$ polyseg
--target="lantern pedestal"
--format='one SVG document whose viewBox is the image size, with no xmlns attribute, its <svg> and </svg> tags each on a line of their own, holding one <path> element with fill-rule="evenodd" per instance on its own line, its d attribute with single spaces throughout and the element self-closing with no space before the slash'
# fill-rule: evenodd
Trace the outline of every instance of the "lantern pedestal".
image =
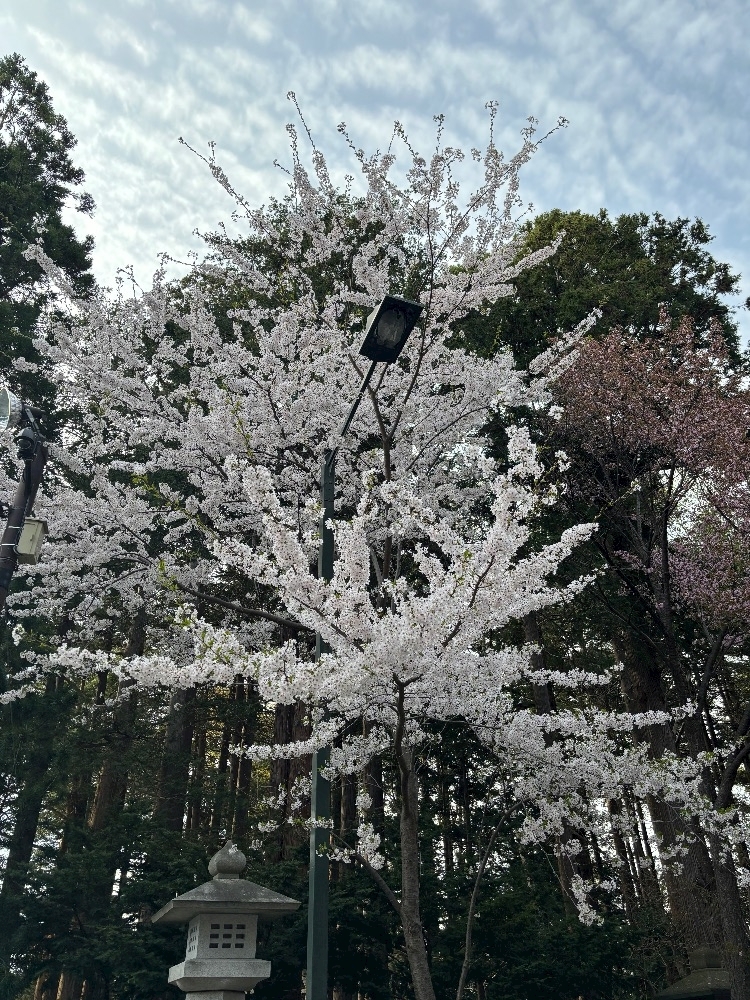
<svg viewBox="0 0 750 1000">
<path fill-rule="evenodd" d="M 219 990 L 215 991 L 210 991 L 188 992 L 186 995 L 186 1000 L 245 1000 L 245 993 L 229 990 Z"/>
<path fill-rule="evenodd" d="M 238 997 L 242 1000 L 241 993 L 252 990 L 259 981 L 270 977 L 271 962 L 255 959 L 244 960 L 228 959 L 211 959 L 209 960 L 187 960 L 169 969 L 168 982 L 186 993 L 194 993 L 205 1000 L 209 1000 L 209 994 L 229 992 L 237 992 Z"/>
</svg>

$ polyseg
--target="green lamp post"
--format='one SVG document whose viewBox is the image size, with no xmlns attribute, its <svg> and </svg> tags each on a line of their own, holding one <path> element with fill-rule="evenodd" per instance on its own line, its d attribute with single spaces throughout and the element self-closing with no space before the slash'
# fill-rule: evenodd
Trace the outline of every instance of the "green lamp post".
<svg viewBox="0 0 750 1000">
<path fill-rule="evenodd" d="M 330 784 L 320 771 L 328 765 L 330 750 L 327 746 L 313 753 L 311 787 L 311 815 L 308 930 L 306 995 L 308 1000 L 327 1000 L 328 953 L 329 865 L 327 851 L 329 840 L 328 828 L 316 825 L 315 820 L 328 822 L 331 812 Z M 368 317 L 364 338 L 359 353 L 372 362 L 339 432 L 339 439 L 343 438 L 349 428 L 379 363 L 389 363 L 397 359 L 423 310 L 422 304 L 389 294 Z M 338 446 L 325 452 L 320 474 L 321 524 L 321 544 L 319 552 L 318 576 L 326 580 L 332 580 L 334 560 L 334 537 L 329 524 L 335 513 L 335 460 Z M 316 659 L 328 650 L 319 633 L 316 640 Z"/>
</svg>

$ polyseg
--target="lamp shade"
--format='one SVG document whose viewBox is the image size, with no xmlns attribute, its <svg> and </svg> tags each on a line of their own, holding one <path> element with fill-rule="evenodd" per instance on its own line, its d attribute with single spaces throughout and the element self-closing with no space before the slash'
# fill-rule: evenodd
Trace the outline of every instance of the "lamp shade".
<svg viewBox="0 0 750 1000">
<path fill-rule="evenodd" d="M 366 324 L 364 340 L 360 349 L 360 354 L 374 361 L 383 362 L 391 362 L 397 359 L 403 348 L 409 335 L 416 324 L 423 310 L 422 304 L 397 296 L 387 295 L 369 315 Z"/>
<path fill-rule="evenodd" d="M 18 427 L 21 421 L 23 413 L 23 405 L 20 399 L 13 394 L 5 385 L 0 386 L 0 432 Z"/>
</svg>

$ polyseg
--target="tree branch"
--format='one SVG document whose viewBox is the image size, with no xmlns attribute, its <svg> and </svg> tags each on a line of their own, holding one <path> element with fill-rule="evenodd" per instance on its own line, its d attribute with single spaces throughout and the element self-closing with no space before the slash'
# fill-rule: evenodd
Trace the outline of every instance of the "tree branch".
<svg viewBox="0 0 750 1000">
<path fill-rule="evenodd" d="M 719 810 L 724 809 L 730 804 L 734 782 L 740 766 L 750 754 L 750 740 L 744 743 L 734 754 L 726 766 L 722 775 L 717 795 L 714 804 L 714 809 Z"/>
<path fill-rule="evenodd" d="M 303 624 L 291 619 L 258 609 L 250 608 L 214 596 L 204 591 L 196 591 L 176 581 L 175 586 L 180 590 L 200 600 L 226 608 L 246 617 L 263 619 L 290 629 L 314 633 L 315 630 Z"/>
<path fill-rule="evenodd" d="M 368 873 L 383 892 L 399 917 L 401 919 L 401 904 L 394 892 L 377 870 L 373 868 L 367 860 L 359 853 L 355 853 L 355 857 L 357 861 Z"/>
<path fill-rule="evenodd" d="M 709 686 L 714 673 L 714 669 L 722 649 L 723 641 L 727 632 L 726 628 L 721 628 L 714 641 L 706 663 L 703 676 L 697 698 L 698 709 L 702 712 L 704 710 Z"/>
</svg>

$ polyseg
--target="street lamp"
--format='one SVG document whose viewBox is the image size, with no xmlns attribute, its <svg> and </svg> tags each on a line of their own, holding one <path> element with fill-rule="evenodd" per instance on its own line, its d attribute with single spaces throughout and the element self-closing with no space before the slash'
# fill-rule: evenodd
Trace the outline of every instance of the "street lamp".
<svg viewBox="0 0 750 1000">
<path fill-rule="evenodd" d="M 325 747 L 313 753 L 311 781 L 311 818 L 306 1000 L 327 1000 L 328 953 L 329 865 L 327 853 L 320 853 L 327 845 L 329 834 L 327 828 L 321 828 L 316 821 L 330 821 L 330 784 L 320 772 L 329 763 L 330 747 Z M 387 295 L 367 319 L 364 338 L 359 353 L 370 360 L 371 364 L 339 432 L 339 440 L 347 433 L 378 363 L 389 363 L 397 359 L 423 310 L 423 305 L 397 296 Z M 333 577 L 334 551 L 333 532 L 328 525 L 334 515 L 335 473 L 335 459 L 339 444 L 326 451 L 321 465 L 320 488 L 321 508 L 321 543 L 319 551 L 318 576 L 328 581 Z M 316 639 L 316 661 L 328 648 L 318 632 Z"/>
<path fill-rule="evenodd" d="M 44 521 L 30 517 L 37 491 L 41 481 L 48 454 L 47 446 L 38 422 L 44 415 L 42 411 L 25 403 L 3 385 L 0 389 L 0 433 L 10 430 L 17 431 L 16 440 L 18 457 L 25 462 L 12 504 L 8 509 L 6 525 L 0 541 L 0 610 L 4 607 L 11 584 L 13 574 L 19 563 L 37 563 L 47 526 Z"/>
</svg>

